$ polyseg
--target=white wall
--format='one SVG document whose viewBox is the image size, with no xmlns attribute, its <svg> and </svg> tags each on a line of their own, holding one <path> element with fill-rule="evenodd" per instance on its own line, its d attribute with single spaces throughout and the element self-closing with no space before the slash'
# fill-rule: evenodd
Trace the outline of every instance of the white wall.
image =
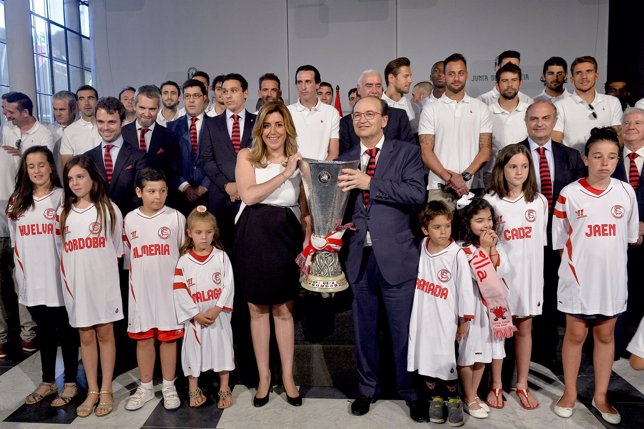
<svg viewBox="0 0 644 429">
<path fill-rule="evenodd" d="M 432 63 L 454 52 L 462 52 L 468 60 L 470 76 L 468 93 L 477 95 L 493 87 L 494 57 L 505 49 L 521 51 L 524 76 L 524 92 L 534 96 L 543 89 L 539 79 L 543 62 L 555 54 L 569 61 L 579 55 L 594 55 L 599 62 L 602 83 L 606 68 L 608 28 L 608 0 L 378 0 L 92 0 L 96 84 L 101 95 L 116 94 L 124 86 L 175 80 L 181 84 L 186 79 L 189 66 L 204 70 L 213 75 L 237 71 L 249 80 L 249 109 L 255 109 L 258 76 L 266 72 L 274 72 L 281 78 L 285 101 L 295 101 L 294 71 L 301 64 L 312 64 L 319 68 L 323 79 L 341 87 L 343 107 L 348 107 L 346 93 L 355 83 L 361 71 L 368 68 L 383 70 L 387 61 L 398 56 L 407 56 L 411 59 L 415 82 L 427 79 Z"/>
</svg>

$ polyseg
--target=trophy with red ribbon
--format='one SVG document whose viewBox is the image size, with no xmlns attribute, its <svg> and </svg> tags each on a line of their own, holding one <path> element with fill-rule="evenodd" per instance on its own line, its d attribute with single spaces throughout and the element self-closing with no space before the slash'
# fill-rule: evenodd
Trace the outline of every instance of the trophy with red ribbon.
<svg viewBox="0 0 644 429">
<path fill-rule="evenodd" d="M 342 220 L 347 203 L 348 193 L 342 192 L 338 186 L 338 178 L 343 168 L 357 169 L 361 161 L 320 161 L 309 159 L 303 159 L 300 163 L 300 171 L 312 221 L 312 234 L 309 244 L 297 258 L 297 262 L 301 270 L 301 276 L 300 280 L 302 287 L 310 291 L 331 293 L 346 290 L 349 285 L 339 263 L 338 254 L 342 246 L 342 236 L 344 232 L 351 225 L 342 225 Z"/>
</svg>

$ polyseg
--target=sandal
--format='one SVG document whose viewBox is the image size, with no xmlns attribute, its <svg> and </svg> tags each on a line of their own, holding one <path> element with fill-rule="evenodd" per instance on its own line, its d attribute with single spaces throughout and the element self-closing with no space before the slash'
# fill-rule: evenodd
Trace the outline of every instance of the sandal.
<svg viewBox="0 0 644 429">
<path fill-rule="evenodd" d="M 503 409 L 504 407 L 503 389 L 501 388 L 491 388 L 488 395 L 488 399 L 486 401 L 487 405 L 492 408 L 497 409 Z M 493 394 L 495 399 L 495 403 L 493 405 L 489 399 L 490 398 L 490 394 Z"/>
<path fill-rule="evenodd" d="M 189 402 L 189 406 L 193 408 L 197 408 L 202 406 L 206 401 L 206 397 L 203 394 L 201 389 L 197 388 L 196 390 L 192 391 L 189 392 L 189 399 L 192 400 L 197 400 L 197 402 L 193 405 L 190 400 Z"/>
<path fill-rule="evenodd" d="M 521 389 L 517 388 L 516 391 L 517 396 L 519 400 L 521 407 L 527 410 L 531 410 L 535 409 L 539 407 L 539 403 L 537 401 L 536 405 L 532 406 L 531 406 L 529 398 L 530 392 L 528 388 L 524 389 Z"/>
<path fill-rule="evenodd" d="M 95 391 L 88 391 L 87 396 L 85 400 L 81 405 L 76 408 L 76 413 L 78 417 L 86 417 L 90 415 L 94 410 L 94 408 L 96 405 L 96 401 L 95 401 L 90 405 L 89 406 L 86 402 L 90 395 L 96 395 L 98 401 L 98 398 L 99 392 Z"/>
<path fill-rule="evenodd" d="M 218 392 L 219 400 L 217 404 L 217 408 L 219 409 L 223 409 L 230 408 L 233 404 L 233 400 L 232 393 L 230 389 L 225 390 L 221 391 Z"/>
<path fill-rule="evenodd" d="M 107 415 L 113 411 L 113 395 L 111 391 L 99 391 L 99 399 L 104 395 L 108 395 L 112 400 L 112 402 L 106 402 L 100 401 L 97 406 L 95 410 L 95 415 L 98 417 L 102 417 Z"/>
<path fill-rule="evenodd" d="M 40 385 L 30 394 L 25 398 L 25 404 L 29 405 L 33 405 L 38 403 L 42 401 L 46 397 L 53 395 L 57 392 L 57 387 L 56 383 L 43 383 L 38 384 Z M 44 394 L 38 393 L 38 389 L 44 386 L 48 387 L 50 389 Z"/>
<path fill-rule="evenodd" d="M 66 406 L 72 399 L 76 397 L 78 393 L 78 389 L 76 383 L 65 383 L 62 392 L 52 401 L 50 405 L 55 408 Z M 74 390 L 71 395 L 65 395 L 64 393 L 66 389 Z"/>
</svg>

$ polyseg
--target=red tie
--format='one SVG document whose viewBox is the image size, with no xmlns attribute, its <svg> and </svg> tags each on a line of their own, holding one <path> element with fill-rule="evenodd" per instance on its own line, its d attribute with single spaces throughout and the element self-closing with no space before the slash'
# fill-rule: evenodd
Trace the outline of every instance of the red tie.
<svg viewBox="0 0 644 429">
<path fill-rule="evenodd" d="M 630 159 L 629 178 L 629 182 L 636 192 L 638 191 L 640 179 L 640 174 L 637 167 L 635 160 L 639 155 L 635 152 L 631 152 L 628 156 Z"/>
<path fill-rule="evenodd" d="M 104 153 L 104 161 L 107 183 L 111 184 L 112 177 L 113 173 L 113 163 L 112 158 L 110 152 L 114 145 L 108 144 L 104 147 L 105 152 Z"/>
<path fill-rule="evenodd" d="M 365 154 L 369 155 L 369 160 L 367 165 L 366 174 L 372 177 L 374 176 L 376 165 L 376 157 L 379 149 L 377 148 L 366 149 Z M 370 191 L 368 190 L 363 191 L 365 208 L 368 208 L 369 205 Z"/>
<path fill-rule="evenodd" d="M 198 142 L 196 124 L 199 118 L 195 117 L 191 117 L 191 123 L 189 131 L 190 136 L 190 140 L 193 154 L 194 155 L 196 156 L 198 151 Z"/>
<path fill-rule="evenodd" d="M 553 200 L 553 189 L 550 172 L 547 160 L 545 154 L 545 148 L 540 147 L 536 149 L 538 150 L 540 156 L 539 161 L 539 172 L 541 184 L 541 192 L 546 198 L 548 202 L 548 208 L 550 212 L 552 210 Z"/>
<path fill-rule="evenodd" d="M 239 117 L 237 114 L 233 114 L 233 118 L 234 122 L 233 123 L 231 139 L 233 148 L 236 155 L 238 153 L 241 147 L 240 136 L 240 132 Z"/>
<path fill-rule="evenodd" d="M 145 138 L 145 134 L 149 131 L 149 128 L 141 128 L 140 131 L 140 138 L 139 140 L 140 150 L 147 151 L 147 147 Z"/>
</svg>

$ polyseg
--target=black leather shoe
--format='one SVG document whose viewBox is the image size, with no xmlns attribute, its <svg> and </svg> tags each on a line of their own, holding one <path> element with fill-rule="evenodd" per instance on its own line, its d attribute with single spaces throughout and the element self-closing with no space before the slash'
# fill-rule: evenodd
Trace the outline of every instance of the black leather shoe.
<svg viewBox="0 0 644 429">
<path fill-rule="evenodd" d="M 409 406 L 411 419 L 417 422 L 424 422 L 429 421 L 429 404 L 426 400 L 419 400 L 408 402 L 407 405 Z"/>
<path fill-rule="evenodd" d="M 291 405 L 297 407 L 298 407 L 302 405 L 302 397 L 303 396 L 299 395 L 295 397 L 290 397 L 288 394 L 284 393 L 286 394 L 287 402 Z"/>
<path fill-rule="evenodd" d="M 255 407 L 262 407 L 266 405 L 268 403 L 269 399 L 270 391 L 267 395 L 261 398 L 259 398 L 256 396 L 254 396 L 253 401 L 254 408 Z"/>
<path fill-rule="evenodd" d="M 354 400 L 351 406 L 351 414 L 359 416 L 365 415 L 369 411 L 370 405 L 373 401 L 373 397 L 361 396 Z"/>
</svg>

